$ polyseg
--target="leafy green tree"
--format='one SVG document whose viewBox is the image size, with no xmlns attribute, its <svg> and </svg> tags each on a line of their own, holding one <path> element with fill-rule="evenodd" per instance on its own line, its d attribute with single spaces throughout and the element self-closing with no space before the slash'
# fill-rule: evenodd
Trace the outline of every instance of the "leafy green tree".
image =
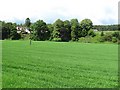
<svg viewBox="0 0 120 90">
<path fill-rule="evenodd" d="M 31 27 L 33 31 L 33 39 L 36 40 L 40 40 L 45 41 L 43 40 L 48 40 L 50 36 L 50 33 L 46 24 L 43 20 L 39 20 L 35 22 Z"/>
<path fill-rule="evenodd" d="M 60 32 L 61 37 L 62 41 L 69 41 L 71 38 L 71 25 L 69 21 L 67 20 L 65 20 L 64 23 L 64 27 Z"/>
<path fill-rule="evenodd" d="M 56 41 L 61 41 L 61 36 L 60 32 L 64 29 L 64 24 L 62 20 L 58 19 L 59 20 L 56 20 L 54 24 L 53 23 L 54 29 L 52 34 L 53 36 L 53 40 Z"/>
<path fill-rule="evenodd" d="M 85 19 L 80 22 L 80 26 L 81 32 L 79 36 L 83 37 L 87 36 L 89 30 L 92 29 L 93 25 L 92 21 L 89 19 Z"/>
<path fill-rule="evenodd" d="M 28 29 L 30 26 L 31 22 L 29 18 L 26 18 L 25 23 L 25 25 Z"/>
<path fill-rule="evenodd" d="M 49 40 L 52 40 L 53 38 L 53 34 L 52 36 L 54 28 L 52 24 L 47 24 L 47 26 L 50 32 L 50 36 Z"/>
<path fill-rule="evenodd" d="M 17 31 L 14 27 L 11 32 L 10 37 L 12 40 L 19 40 L 21 37 L 21 35 L 17 33 Z"/>
<path fill-rule="evenodd" d="M 21 35 L 17 33 L 17 28 L 16 30 L 17 24 L 15 23 L 6 23 L 9 25 L 10 33 L 10 39 L 15 40 L 17 40 L 21 38 Z"/>
<path fill-rule="evenodd" d="M 11 39 L 16 40 L 21 38 L 20 34 L 18 34 L 16 28 L 17 24 L 15 23 L 7 22 L 9 23 L 2 22 L 2 39 Z"/>
<path fill-rule="evenodd" d="M 72 19 L 71 22 L 71 40 L 74 41 L 78 40 L 78 35 L 79 27 L 79 23 L 77 19 Z"/>
<path fill-rule="evenodd" d="M 1 25 L 2 31 L 2 38 L 3 40 L 6 39 L 10 38 L 10 30 L 9 25 L 8 25 L 4 22 L 2 22 L 2 27 Z"/>
</svg>

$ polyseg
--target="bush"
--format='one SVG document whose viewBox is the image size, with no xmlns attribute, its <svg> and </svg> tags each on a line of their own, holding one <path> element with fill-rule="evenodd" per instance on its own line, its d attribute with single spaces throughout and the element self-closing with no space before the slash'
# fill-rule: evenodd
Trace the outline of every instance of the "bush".
<svg viewBox="0 0 120 90">
<path fill-rule="evenodd" d="M 101 35 L 102 36 L 104 36 L 104 32 L 102 30 Z"/>
<path fill-rule="evenodd" d="M 99 38 L 99 42 L 105 42 L 105 40 L 104 36 L 102 36 Z"/>
<path fill-rule="evenodd" d="M 81 39 L 80 37 L 78 41 L 80 42 L 84 42 L 85 44 L 85 37 L 81 37 Z"/>
<path fill-rule="evenodd" d="M 21 37 L 21 35 L 17 33 L 15 33 L 12 37 L 11 35 L 11 39 L 14 40 L 19 40 Z"/>
<path fill-rule="evenodd" d="M 92 29 L 91 28 L 88 32 L 88 36 L 92 36 L 92 37 L 96 36 L 96 35 Z"/>
<path fill-rule="evenodd" d="M 116 37 L 112 37 L 112 42 L 115 43 L 117 42 L 117 38 Z"/>
<path fill-rule="evenodd" d="M 111 35 L 114 37 L 118 38 L 120 36 L 119 32 L 115 32 Z"/>
<path fill-rule="evenodd" d="M 57 41 L 57 42 L 61 41 L 61 38 L 53 38 L 53 41 Z"/>
<path fill-rule="evenodd" d="M 85 36 L 87 37 L 83 37 L 79 38 L 79 42 L 87 43 L 91 43 L 93 38 L 89 36 Z"/>
<path fill-rule="evenodd" d="M 120 44 L 120 40 L 118 40 L 118 44 Z"/>
<path fill-rule="evenodd" d="M 112 34 L 111 33 L 107 33 L 103 36 L 105 40 L 106 41 L 112 41 Z"/>
<path fill-rule="evenodd" d="M 72 38 L 71 41 L 76 41 L 76 38 Z"/>
<path fill-rule="evenodd" d="M 118 42 L 119 45 L 120 43 L 120 32 L 115 32 L 111 35 L 113 36 L 112 41 L 114 43 Z"/>
</svg>

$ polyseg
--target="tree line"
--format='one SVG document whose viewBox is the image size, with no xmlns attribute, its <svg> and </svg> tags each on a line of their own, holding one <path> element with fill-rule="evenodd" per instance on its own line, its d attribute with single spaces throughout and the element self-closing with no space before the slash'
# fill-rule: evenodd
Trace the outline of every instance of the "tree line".
<svg viewBox="0 0 120 90">
<path fill-rule="evenodd" d="M 94 25 L 93 28 L 98 30 L 99 31 L 115 31 L 120 30 L 120 25 Z"/>
<path fill-rule="evenodd" d="M 85 19 L 83 20 L 79 23 L 77 19 L 71 19 L 71 21 L 67 20 L 63 21 L 59 19 L 57 20 L 52 24 L 45 24 L 47 23 L 42 20 L 39 20 L 34 23 L 31 23 L 29 18 L 28 17 L 25 21 L 25 24 L 22 26 L 26 26 L 30 28 L 31 34 L 31 39 L 36 40 L 45 40 L 62 41 L 70 41 L 70 40 L 74 41 L 78 40 L 79 37 L 83 37 L 87 35 L 88 35 L 88 32 L 91 28 L 92 30 L 93 25 L 92 21 L 89 19 Z M 2 23 L 2 27 L 1 25 L 2 31 L 2 39 L 18 39 L 20 38 L 20 34 L 18 34 L 16 29 L 17 25 L 16 23 L 12 23 L 10 22 L 6 23 L 1 21 Z M 26 24 L 30 23 L 29 24 L 29 25 Z M 26 22 L 27 21 L 29 22 Z"/>
<path fill-rule="evenodd" d="M 26 18 L 25 23 L 18 26 L 21 26 L 29 29 L 31 33 L 30 34 L 30 39 L 38 41 L 43 41 L 47 40 L 54 41 L 78 41 L 80 38 L 89 36 L 92 37 L 96 36 L 96 32 L 95 34 L 94 29 L 97 29 L 99 31 L 104 31 L 105 29 L 105 31 L 109 30 L 107 31 L 114 30 L 112 31 L 118 30 L 118 25 L 93 25 L 93 22 L 89 19 L 84 19 L 80 22 L 78 22 L 78 19 L 65 20 L 65 21 L 58 19 L 52 24 L 48 24 L 42 20 L 37 20 L 36 22 L 32 23 L 31 22 L 29 18 Z M 0 33 L 2 33 L 2 38 L 3 40 L 5 39 L 9 39 L 16 40 L 21 39 L 23 35 L 21 34 L 23 33 L 17 33 L 16 26 L 17 28 L 18 24 L 9 22 L 0 21 L 0 23 L 2 23 L 2 25 L 0 27 L 1 29 L 2 27 L 2 32 L 1 31 Z"/>
<path fill-rule="evenodd" d="M 17 24 L 16 23 L 8 22 L 7 23 L 3 21 L 0 21 L 1 25 L 0 26 L 1 31 L 0 29 L 0 35 L 2 35 L 2 38 L 0 38 L 4 40 L 5 39 L 10 39 L 17 40 L 21 38 L 21 35 L 17 33 L 16 26 L 17 28 Z"/>
<path fill-rule="evenodd" d="M 30 27 L 32 35 L 32 39 L 35 40 L 46 40 L 61 41 L 68 41 L 72 40 L 73 41 L 77 41 L 79 37 L 83 37 L 89 34 L 88 33 L 88 32 L 91 28 L 92 30 L 93 25 L 92 21 L 89 19 L 85 19 L 83 20 L 79 23 L 77 19 L 71 19 L 71 21 L 66 20 L 64 21 L 63 21 L 59 19 L 57 20 L 52 24 L 46 24 L 43 20 L 39 20 L 34 23 L 31 24 Z"/>
</svg>

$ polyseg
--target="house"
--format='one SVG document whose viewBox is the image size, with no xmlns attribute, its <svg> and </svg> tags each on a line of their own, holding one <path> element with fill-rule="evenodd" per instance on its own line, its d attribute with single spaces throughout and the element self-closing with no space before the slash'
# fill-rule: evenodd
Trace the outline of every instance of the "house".
<svg viewBox="0 0 120 90">
<path fill-rule="evenodd" d="M 17 26 L 16 29 L 17 29 L 17 33 L 21 33 L 22 31 L 22 27 L 21 26 Z"/>
<path fill-rule="evenodd" d="M 30 33 L 30 31 L 27 27 L 25 30 L 25 32 Z"/>
<path fill-rule="evenodd" d="M 16 29 L 17 29 L 17 33 L 29 34 L 30 32 L 28 28 L 20 26 L 17 26 Z"/>
</svg>

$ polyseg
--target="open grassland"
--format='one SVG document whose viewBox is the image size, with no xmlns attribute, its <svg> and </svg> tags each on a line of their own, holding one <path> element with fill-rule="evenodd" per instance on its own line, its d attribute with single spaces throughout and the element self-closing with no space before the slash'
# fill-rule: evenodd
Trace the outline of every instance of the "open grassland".
<svg viewBox="0 0 120 90">
<path fill-rule="evenodd" d="M 2 77 L 3 81 L 2 86 L 4 88 L 52 88 L 60 88 L 64 87 L 73 88 L 92 88 L 113 88 L 118 86 L 118 76 L 117 78 L 118 72 L 118 45 L 116 44 L 92 44 L 82 43 L 70 42 L 66 43 L 60 42 L 40 42 L 34 41 L 30 47 L 29 42 L 30 41 L 3 41 L 2 69 Z"/>
</svg>

